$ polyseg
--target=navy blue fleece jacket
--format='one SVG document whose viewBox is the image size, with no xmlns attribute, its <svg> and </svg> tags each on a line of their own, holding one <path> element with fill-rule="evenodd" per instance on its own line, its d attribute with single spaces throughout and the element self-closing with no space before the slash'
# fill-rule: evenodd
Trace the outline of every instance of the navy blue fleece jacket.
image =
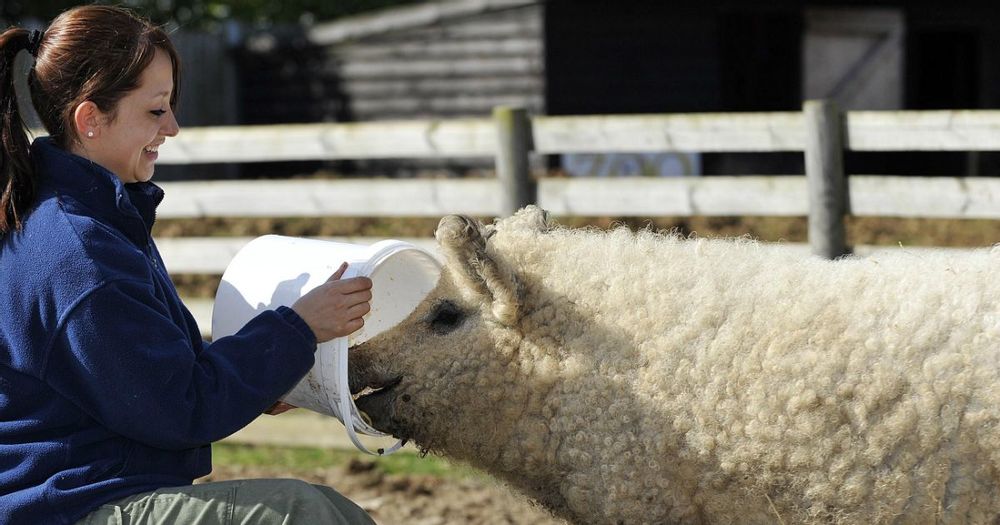
<svg viewBox="0 0 1000 525">
<path fill-rule="evenodd" d="M 61 149 L 44 137 L 32 145 L 31 156 L 40 180 L 35 204 L 22 229 L 0 237 L 0 523 L 73 523 L 103 503 L 160 487 L 185 485 L 211 471 L 211 443 L 245 426 L 294 386 L 313 364 L 316 342 L 312 331 L 294 311 L 284 307 L 260 314 L 236 335 L 205 343 L 189 311 L 182 305 L 149 233 L 163 192 L 151 183 L 124 184 L 110 172 Z"/>
</svg>

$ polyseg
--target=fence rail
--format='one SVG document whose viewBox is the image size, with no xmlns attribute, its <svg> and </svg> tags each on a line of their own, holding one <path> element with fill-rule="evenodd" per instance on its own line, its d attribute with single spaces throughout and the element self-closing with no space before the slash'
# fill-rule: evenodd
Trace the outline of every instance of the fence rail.
<svg viewBox="0 0 1000 525">
<path fill-rule="evenodd" d="M 501 187 L 495 179 L 352 179 L 344 180 L 291 180 L 180 182 L 160 183 L 169 196 L 158 209 L 159 218 L 247 217 L 333 217 L 341 216 L 434 217 L 455 213 L 484 217 L 501 216 Z M 806 176 L 726 176 L 671 178 L 550 178 L 537 180 L 537 203 L 555 215 L 602 216 L 807 216 L 809 211 Z M 849 177 L 850 214 L 857 216 L 1000 219 L 1000 177 L 919 177 L 855 175 Z"/>
<path fill-rule="evenodd" d="M 202 128 L 187 129 L 161 147 L 160 163 L 185 164 L 312 160 L 406 158 L 495 158 L 498 177 L 478 179 L 359 179 L 183 182 L 163 183 L 168 195 L 157 215 L 169 218 L 351 216 L 431 217 L 460 213 L 478 216 L 502 216 L 531 201 L 558 215 L 621 216 L 713 216 L 724 215 L 809 216 L 810 252 L 831 258 L 844 253 L 843 219 L 846 214 L 866 216 L 1000 219 L 1000 177 L 901 177 L 842 173 L 845 151 L 1000 151 L 1000 111 L 973 110 L 947 111 L 841 112 L 828 101 L 807 101 L 802 112 L 569 116 L 531 116 L 516 108 L 497 108 L 491 118 L 469 119 Z M 804 152 L 806 175 L 666 178 L 532 178 L 528 171 L 530 154 L 645 152 L 659 151 L 712 152 Z M 173 273 L 219 273 L 248 238 L 177 238 L 157 240 Z M 430 246 L 430 239 L 411 239 Z M 195 310 L 206 312 L 202 301 Z"/>
<path fill-rule="evenodd" d="M 491 118 L 471 119 L 221 127 L 188 128 L 161 148 L 160 163 L 175 164 L 378 158 L 487 157 L 497 154 L 496 126 Z M 759 152 L 804 151 L 806 126 L 802 112 L 770 112 L 661 115 L 539 116 L 530 117 L 535 153 L 688 151 L 711 152 Z M 846 149 L 856 151 L 959 151 L 1000 150 L 1000 111 L 986 110 L 942 111 L 846 112 Z"/>
</svg>

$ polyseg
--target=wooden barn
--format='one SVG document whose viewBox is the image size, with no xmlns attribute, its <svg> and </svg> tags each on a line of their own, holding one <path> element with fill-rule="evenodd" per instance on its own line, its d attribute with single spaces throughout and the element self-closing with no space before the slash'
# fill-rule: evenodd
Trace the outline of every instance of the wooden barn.
<svg viewBox="0 0 1000 525">
<path fill-rule="evenodd" d="M 543 5 L 536 0 L 461 0 L 418 4 L 349 18 L 315 26 L 309 33 L 309 41 L 323 50 L 325 59 L 321 70 L 326 90 L 334 95 L 325 99 L 323 110 L 327 119 L 357 121 L 401 119 L 480 117 L 487 115 L 498 105 L 525 107 L 533 114 L 545 113 Z M 490 159 L 453 159 L 449 160 L 375 161 L 355 162 L 350 165 L 363 172 L 389 172 L 400 175 L 428 172 L 451 174 L 467 174 L 473 171 L 488 171 L 493 167 Z"/>
<path fill-rule="evenodd" d="M 303 37 L 272 39 L 269 47 L 252 38 L 242 53 L 246 103 L 260 108 L 253 122 L 340 121 L 487 116 L 494 105 L 522 106 L 535 114 L 563 115 L 586 114 L 745 111 L 798 111 L 804 99 L 830 98 L 849 110 L 944 109 L 1000 108 L 1000 4 L 965 1 L 887 0 L 876 5 L 861 1 L 775 0 L 765 4 L 723 0 L 660 2 L 629 0 L 612 3 L 589 0 L 441 0 L 390 9 L 315 25 Z M 848 171 L 876 173 L 994 173 L 1000 168 L 992 154 L 918 153 L 910 154 L 850 154 Z M 684 168 L 700 174 L 753 173 L 802 173 L 801 154 L 728 154 L 702 154 Z M 574 161 L 570 158 L 549 159 L 552 168 Z M 477 164 L 457 162 L 443 167 L 457 170 Z"/>
<path fill-rule="evenodd" d="M 314 27 L 309 34 L 311 42 L 326 49 L 325 74 L 336 81 L 348 104 L 348 114 L 355 120 L 366 120 L 475 116 L 487 115 L 495 105 L 522 106 L 535 113 L 545 113 L 543 5 L 535 0 L 462 0 L 421 4 L 347 19 Z"/>
<path fill-rule="evenodd" d="M 625 1 L 612 4 L 590 0 L 572 2 L 557 0 L 545 4 L 546 106 L 547 114 L 749 111 L 796 111 L 805 99 L 830 98 L 848 110 L 946 109 L 980 109 L 1000 107 L 1000 4 L 968 1 L 888 0 L 874 4 L 866 1 L 776 0 L 765 3 L 713 0 L 666 2 Z M 847 158 L 849 172 L 917 174 L 956 173 L 996 173 L 1000 167 L 990 155 L 957 153 L 851 154 Z M 801 173 L 801 156 L 792 154 L 756 155 L 703 155 L 703 173 Z"/>
</svg>

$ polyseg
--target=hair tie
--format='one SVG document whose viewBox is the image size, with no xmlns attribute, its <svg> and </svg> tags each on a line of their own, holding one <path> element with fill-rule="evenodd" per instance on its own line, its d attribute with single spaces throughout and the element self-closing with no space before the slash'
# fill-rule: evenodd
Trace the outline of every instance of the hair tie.
<svg viewBox="0 0 1000 525">
<path fill-rule="evenodd" d="M 37 58 L 39 49 L 41 42 L 44 37 L 44 32 L 37 30 L 33 30 L 29 36 L 28 42 L 26 50 L 34 57 Z"/>
</svg>

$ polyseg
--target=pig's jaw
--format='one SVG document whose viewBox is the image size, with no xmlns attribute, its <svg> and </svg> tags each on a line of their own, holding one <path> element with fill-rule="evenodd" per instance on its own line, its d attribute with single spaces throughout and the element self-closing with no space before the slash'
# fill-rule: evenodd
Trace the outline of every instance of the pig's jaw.
<svg viewBox="0 0 1000 525">
<path fill-rule="evenodd" d="M 434 423 L 420 416 L 423 412 L 414 408 L 416 392 L 424 391 L 421 387 L 413 382 L 413 376 L 401 374 L 383 363 L 358 359 L 358 364 L 351 367 L 350 384 L 355 404 L 365 420 L 374 428 L 404 441 L 412 441 L 426 449 L 430 447 L 420 439 L 426 439 L 426 427 Z"/>
<path fill-rule="evenodd" d="M 407 383 L 405 376 L 393 384 L 360 396 L 355 401 L 356 406 L 373 427 L 406 442 L 412 442 L 420 448 L 423 453 L 431 451 L 442 452 L 439 441 L 433 436 L 440 423 L 424 410 L 415 406 L 414 395 L 409 392 L 413 385 Z"/>
<path fill-rule="evenodd" d="M 394 407 L 400 385 L 404 379 L 402 375 L 394 373 L 380 362 L 370 358 L 367 345 L 363 344 L 351 349 L 349 364 L 349 385 L 356 406 L 370 425 L 379 430 L 403 439 L 409 439 L 394 416 Z"/>
<path fill-rule="evenodd" d="M 367 385 L 365 390 L 355 400 L 355 404 L 372 426 L 381 431 L 391 434 L 400 439 L 407 439 L 411 438 L 394 415 L 394 406 L 396 399 L 396 388 L 403 378 L 398 378 L 383 385 Z M 404 398 L 409 395 L 404 394 Z"/>
</svg>

